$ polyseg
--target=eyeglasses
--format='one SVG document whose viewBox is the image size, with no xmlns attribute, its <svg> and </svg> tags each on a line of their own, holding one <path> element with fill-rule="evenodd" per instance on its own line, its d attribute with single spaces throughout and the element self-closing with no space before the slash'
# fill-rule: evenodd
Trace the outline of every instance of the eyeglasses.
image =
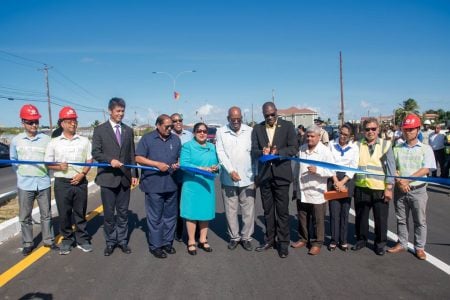
<svg viewBox="0 0 450 300">
<path fill-rule="evenodd" d="M 366 133 L 367 132 L 371 131 L 375 131 L 379 128 L 375 127 L 367 127 L 369 128 L 365 128 Z"/>
<path fill-rule="evenodd" d="M 66 119 L 64 120 L 63 121 L 63 122 L 71 124 L 76 124 L 79 122 L 75 119 Z"/>
<path fill-rule="evenodd" d="M 168 130 L 171 129 L 169 130 L 173 129 L 174 126 L 172 125 L 166 125 L 164 126 L 165 130 Z"/>
<path fill-rule="evenodd" d="M 197 131 L 196 129 L 196 133 L 201 134 L 207 134 L 207 130 L 198 129 Z"/>
<path fill-rule="evenodd" d="M 39 121 L 37 120 L 23 120 L 23 123 L 30 126 L 37 125 L 39 125 Z"/>
<path fill-rule="evenodd" d="M 172 119 L 172 122 L 175 123 L 182 123 L 183 121 L 183 119 Z"/>
<path fill-rule="evenodd" d="M 276 113 L 275 112 L 270 114 L 265 114 L 264 117 L 266 119 L 270 117 L 276 117 Z"/>
</svg>

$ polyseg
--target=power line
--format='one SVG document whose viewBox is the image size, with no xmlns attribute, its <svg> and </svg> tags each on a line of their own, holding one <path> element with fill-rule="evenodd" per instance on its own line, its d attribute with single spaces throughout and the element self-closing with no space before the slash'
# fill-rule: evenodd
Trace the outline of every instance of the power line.
<svg viewBox="0 0 450 300">
<path fill-rule="evenodd" d="M 0 50 L 0 52 L 1 52 L 10 56 L 22 59 L 23 60 L 25 60 L 31 62 L 37 63 L 42 65 L 46 65 L 46 63 L 32 59 L 28 58 L 15 54 L 2 50 Z"/>
<path fill-rule="evenodd" d="M 19 65 L 25 67 L 33 69 L 34 69 L 37 67 L 29 65 L 17 62 L 1 57 L 0 58 L 0 59 L 11 63 Z"/>
<path fill-rule="evenodd" d="M 94 98 L 94 99 L 98 100 L 99 98 L 99 97 L 95 95 L 77 83 L 71 79 L 69 78 L 65 75 L 55 68 L 54 67 L 54 71 L 67 80 L 82 90 L 87 94 Z"/>
</svg>

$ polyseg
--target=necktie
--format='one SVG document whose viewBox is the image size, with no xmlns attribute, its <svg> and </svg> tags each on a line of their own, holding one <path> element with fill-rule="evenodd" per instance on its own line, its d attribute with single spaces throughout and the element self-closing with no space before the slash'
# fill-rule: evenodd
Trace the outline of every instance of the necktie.
<svg viewBox="0 0 450 300">
<path fill-rule="evenodd" d="M 115 126 L 116 130 L 115 131 L 116 138 L 119 145 L 120 147 L 121 143 L 121 135 L 119 127 L 120 129 L 120 125 L 118 124 L 116 125 Z"/>
</svg>

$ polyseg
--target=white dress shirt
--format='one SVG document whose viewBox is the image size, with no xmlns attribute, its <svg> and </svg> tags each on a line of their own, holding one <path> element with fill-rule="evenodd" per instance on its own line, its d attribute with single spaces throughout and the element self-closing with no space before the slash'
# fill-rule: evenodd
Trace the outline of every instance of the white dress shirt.
<svg viewBox="0 0 450 300">
<path fill-rule="evenodd" d="M 336 173 L 329 169 L 318 167 L 315 169 L 318 170 L 314 174 L 308 171 L 309 164 L 305 163 L 300 163 L 298 178 L 301 198 L 301 203 L 320 204 L 325 203 L 324 194 L 327 190 L 327 179 L 332 176 Z M 300 158 L 314 160 L 323 162 L 334 163 L 334 158 L 329 148 L 320 142 L 319 142 L 314 149 L 310 151 L 307 144 L 305 144 L 300 147 L 299 156 Z"/>
<path fill-rule="evenodd" d="M 230 129 L 229 124 L 218 129 L 216 135 L 216 148 L 219 161 L 223 168 L 221 175 L 221 181 L 223 185 L 243 187 L 253 184 L 254 178 L 254 170 L 255 164 L 252 163 L 251 150 L 251 140 L 252 128 L 242 123 L 240 130 L 237 133 Z M 229 174 L 234 171 L 237 172 L 242 180 L 234 183 Z"/>
<path fill-rule="evenodd" d="M 349 142 L 346 146 L 342 147 L 342 151 L 338 149 L 340 147 L 338 139 L 337 139 L 330 142 L 329 147 L 333 155 L 336 164 L 342 166 L 354 168 L 358 168 L 359 158 L 359 149 L 356 143 Z M 354 176 L 354 172 L 350 172 L 346 171 L 344 175 L 348 176 L 351 180 Z"/>
</svg>

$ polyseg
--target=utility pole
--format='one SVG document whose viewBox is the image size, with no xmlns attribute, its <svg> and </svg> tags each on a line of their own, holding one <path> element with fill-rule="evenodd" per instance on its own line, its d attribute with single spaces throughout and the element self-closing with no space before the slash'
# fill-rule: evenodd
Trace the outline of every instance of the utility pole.
<svg viewBox="0 0 450 300">
<path fill-rule="evenodd" d="M 49 85 L 48 74 L 48 70 L 52 68 L 53 67 L 48 67 L 48 65 L 44 64 L 44 68 L 42 69 L 37 69 L 40 71 L 44 71 L 45 75 L 46 84 L 46 88 L 48 104 L 49 121 L 50 133 L 53 129 L 52 119 L 51 110 L 51 105 L 50 94 Z"/>
<path fill-rule="evenodd" d="M 272 102 L 275 103 L 275 89 L 272 89 Z"/>
<path fill-rule="evenodd" d="M 343 87 L 343 83 L 342 64 L 342 54 L 340 50 L 339 54 L 340 60 L 340 87 L 341 105 L 340 123 L 341 127 L 344 123 L 345 118 L 344 117 L 344 100 Z"/>
<path fill-rule="evenodd" d="M 252 102 L 251 115 L 252 121 L 251 122 L 253 128 L 254 125 L 254 115 L 253 108 L 253 104 Z"/>
</svg>

